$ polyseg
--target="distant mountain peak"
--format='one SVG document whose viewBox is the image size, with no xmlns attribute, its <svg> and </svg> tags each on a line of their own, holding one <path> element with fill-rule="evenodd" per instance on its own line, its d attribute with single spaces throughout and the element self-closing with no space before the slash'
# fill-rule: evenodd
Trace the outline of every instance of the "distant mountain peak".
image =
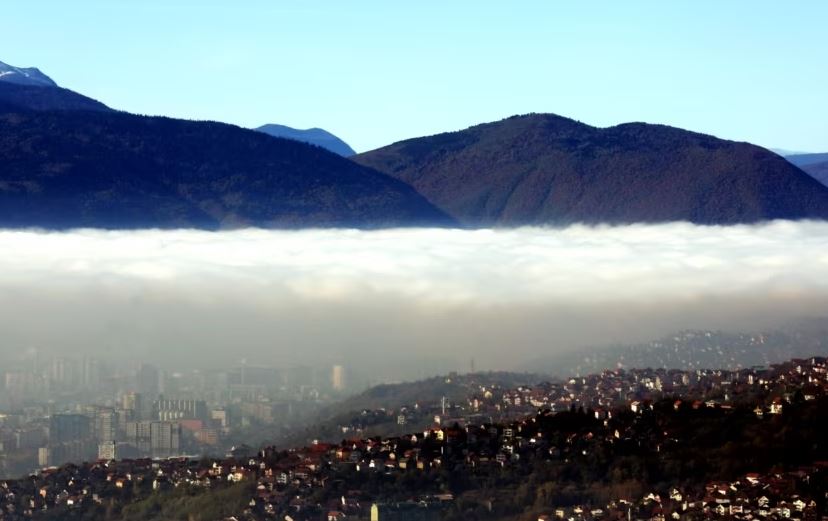
<svg viewBox="0 0 828 521">
<path fill-rule="evenodd" d="M 791 150 L 778 148 L 768 148 L 773 152 L 781 156 L 785 157 L 799 155 L 803 155 L 810 154 L 810 152 L 798 151 Z"/>
<path fill-rule="evenodd" d="M 58 85 L 53 80 L 38 69 L 33 67 L 27 68 L 16 67 L 0 61 L 0 81 L 25 85 L 49 87 L 57 87 Z"/>
<path fill-rule="evenodd" d="M 308 129 L 298 129 L 283 125 L 277 124 L 267 124 L 254 129 L 254 130 L 268 134 L 275 137 L 290 139 L 303 142 L 322 147 L 343 157 L 349 157 L 357 154 L 347 143 L 335 135 L 323 129 L 316 127 Z"/>
</svg>

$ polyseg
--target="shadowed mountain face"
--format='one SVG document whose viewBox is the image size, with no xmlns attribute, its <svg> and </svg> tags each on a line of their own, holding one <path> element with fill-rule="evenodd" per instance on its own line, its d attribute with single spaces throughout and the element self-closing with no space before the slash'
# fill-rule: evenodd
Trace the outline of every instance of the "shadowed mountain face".
<svg viewBox="0 0 828 521">
<path fill-rule="evenodd" d="M 815 153 L 813 154 L 801 154 L 786 156 L 785 158 L 792 163 L 800 168 L 804 171 L 818 180 L 824 185 L 828 186 L 828 153 Z"/>
<path fill-rule="evenodd" d="M 785 159 L 797 166 L 801 167 L 816 164 L 828 162 L 828 153 L 810 153 L 808 154 L 797 154 L 785 156 Z"/>
<path fill-rule="evenodd" d="M 806 165 L 801 167 L 803 170 L 827 187 L 828 187 L 828 160 L 820 163 L 815 163 Z"/>
<path fill-rule="evenodd" d="M 346 143 L 338 137 L 323 129 L 315 128 L 303 130 L 276 124 L 268 124 L 257 128 L 255 130 L 277 137 L 287 138 L 319 146 L 344 157 L 354 156 L 356 152 Z"/>
<path fill-rule="evenodd" d="M 828 218 L 828 189 L 778 155 L 751 144 L 732 142 L 667 126 L 633 123 L 602 129 L 554 115 L 534 114 L 471 127 L 465 130 L 403 141 L 352 158 L 411 184 L 435 204 L 462 223 L 471 226 L 544 224 L 653 222 L 683 220 L 704 224 L 746 223 L 772 219 Z"/>
<path fill-rule="evenodd" d="M 0 108 L 5 111 L 23 109 L 38 111 L 113 111 L 109 107 L 93 99 L 63 88 L 0 82 Z"/>
<path fill-rule="evenodd" d="M 210 229 L 251 225 L 282 228 L 331 226 L 369 228 L 389 226 L 445 225 L 454 222 L 406 184 L 317 147 L 220 123 L 187 121 L 114 112 L 99 103 L 63 89 L 2 84 L 0 92 L 0 226 L 60 229 L 79 227 L 120 228 L 157 227 L 190 227 Z"/>
</svg>

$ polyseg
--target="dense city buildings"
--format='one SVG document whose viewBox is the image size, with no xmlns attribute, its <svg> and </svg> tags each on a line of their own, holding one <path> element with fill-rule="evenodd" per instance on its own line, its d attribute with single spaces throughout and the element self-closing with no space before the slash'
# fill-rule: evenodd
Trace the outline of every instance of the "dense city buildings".
<svg viewBox="0 0 828 521">
<path fill-rule="evenodd" d="M 284 369 L 244 364 L 224 370 L 167 371 L 146 363 L 130 366 L 85 356 L 74 358 L 67 356 L 48 358 L 34 351 L 17 364 L 0 369 L 0 477 L 19 476 L 42 467 L 93 460 L 209 454 L 222 455 L 240 442 L 258 443 L 283 429 L 290 428 L 346 390 L 345 369 L 341 364 L 323 370 L 307 367 Z"/>
</svg>

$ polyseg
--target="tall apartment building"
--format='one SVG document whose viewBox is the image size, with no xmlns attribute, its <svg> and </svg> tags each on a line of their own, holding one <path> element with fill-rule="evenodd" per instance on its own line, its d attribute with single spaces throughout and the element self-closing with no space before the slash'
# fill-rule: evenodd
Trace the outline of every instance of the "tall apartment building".
<svg viewBox="0 0 828 521">
<path fill-rule="evenodd" d="M 126 441 L 135 447 L 140 454 L 149 454 L 151 449 L 151 427 L 152 421 L 145 420 L 143 421 L 130 421 L 126 423 Z"/>
<path fill-rule="evenodd" d="M 96 411 L 95 420 L 95 436 L 99 444 L 107 442 L 113 442 L 116 440 L 118 423 L 118 419 L 115 410 L 110 408 L 100 408 Z"/>
<path fill-rule="evenodd" d="M 169 457 L 179 455 L 181 443 L 181 427 L 179 423 L 167 421 L 138 421 L 136 422 L 127 422 L 126 441 L 142 454 L 157 457 Z"/>
<path fill-rule="evenodd" d="M 43 466 L 59 465 L 70 461 L 77 462 L 87 460 L 94 457 L 96 452 L 96 445 L 93 435 L 93 419 L 83 414 L 55 414 L 50 417 L 49 428 L 49 438 L 47 446 L 39 448 L 38 455 L 39 464 Z"/>
<path fill-rule="evenodd" d="M 178 455 L 180 449 L 181 425 L 175 422 L 160 421 L 151 423 L 151 450 L 153 457 L 168 457 Z"/>
<path fill-rule="evenodd" d="M 345 377 L 345 368 L 341 365 L 333 365 L 331 373 L 331 386 L 334 391 L 340 392 L 344 390 L 346 384 Z"/>
</svg>

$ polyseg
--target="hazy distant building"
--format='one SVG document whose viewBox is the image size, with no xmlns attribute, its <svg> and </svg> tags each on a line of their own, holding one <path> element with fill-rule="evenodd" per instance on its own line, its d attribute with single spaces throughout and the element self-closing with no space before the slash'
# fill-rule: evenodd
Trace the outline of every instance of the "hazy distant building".
<svg viewBox="0 0 828 521">
<path fill-rule="evenodd" d="M 33 427 L 28 427 L 17 430 L 14 433 L 13 448 L 19 450 L 32 449 L 46 445 L 48 441 L 47 431 L 42 426 L 35 426 Z M 9 446 L 5 443 L 4 444 L 8 450 Z"/>
<path fill-rule="evenodd" d="M 248 402 L 242 403 L 240 408 L 244 418 L 254 418 L 258 421 L 264 423 L 272 423 L 278 420 L 284 420 L 292 416 L 293 407 L 291 403 L 287 401 L 280 401 L 278 402 Z"/>
<path fill-rule="evenodd" d="M 90 437 L 90 418 L 84 415 L 78 414 L 56 414 L 51 416 L 49 427 L 49 440 L 51 445 L 72 441 L 86 439 Z"/>
<path fill-rule="evenodd" d="M 197 442 L 205 445 L 209 445 L 213 446 L 218 444 L 220 439 L 219 433 L 218 429 L 212 428 L 202 428 L 194 432 L 194 437 Z"/>
<path fill-rule="evenodd" d="M 311 386 L 314 382 L 313 374 L 314 372 L 310 366 L 297 366 L 292 368 L 285 374 L 285 382 L 287 386 L 292 387 Z"/>
<path fill-rule="evenodd" d="M 346 382 L 345 379 L 345 368 L 341 365 L 333 365 L 331 373 L 331 386 L 334 391 L 344 391 Z"/>
<path fill-rule="evenodd" d="M 49 372 L 49 381 L 52 389 L 71 389 L 75 388 L 80 379 L 77 361 L 63 358 L 53 358 Z"/>
<path fill-rule="evenodd" d="M 116 420 L 116 432 L 118 433 L 118 437 L 120 437 L 124 434 L 126 430 L 126 426 L 127 422 L 132 421 L 136 421 L 136 416 L 134 410 L 120 408 L 115 410 Z"/>
<path fill-rule="evenodd" d="M 283 385 L 283 374 L 275 368 L 270 367 L 250 366 L 244 364 L 230 370 L 227 374 L 227 385 L 258 386 L 269 388 L 277 388 Z"/>
<path fill-rule="evenodd" d="M 130 419 L 135 421 L 146 420 L 153 420 L 155 417 L 153 406 L 153 400 L 141 393 L 130 392 L 123 395 L 121 401 L 122 410 L 131 411 Z"/>
<path fill-rule="evenodd" d="M 160 391 L 160 374 L 158 368 L 149 364 L 141 364 L 136 374 L 136 383 L 138 392 L 145 396 L 151 401 L 157 397 Z"/>
<path fill-rule="evenodd" d="M 220 409 L 213 409 L 210 414 L 210 419 L 217 423 L 220 428 L 224 429 L 228 429 L 230 426 L 230 418 L 227 409 L 222 408 Z"/>
<path fill-rule="evenodd" d="M 101 373 L 99 364 L 97 359 L 93 358 L 85 357 L 82 363 L 81 382 L 83 387 L 88 390 L 95 390 L 99 387 L 100 381 L 100 375 Z"/>
<path fill-rule="evenodd" d="M 38 394 L 42 393 L 43 381 L 39 376 L 32 372 L 28 371 L 9 371 L 4 374 L 4 388 L 9 397 L 13 400 L 20 400 L 26 398 L 30 399 Z"/>
<path fill-rule="evenodd" d="M 154 407 L 155 415 L 158 420 L 165 421 L 170 421 L 186 419 L 191 419 L 206 420 L 208 415 L 206 403 L 202 400 L 184 399 L 166 399 L 162 397 L 155 402 Z"/>
<path fill-rule="evenodd" d="M 129 392 L 122 395 L 121 400 L 121 405 L 122 409 L 135 411 L 139 409 L 140 407 L 141 396 L 137 393 L 133 392 Z"/>
</svg>

